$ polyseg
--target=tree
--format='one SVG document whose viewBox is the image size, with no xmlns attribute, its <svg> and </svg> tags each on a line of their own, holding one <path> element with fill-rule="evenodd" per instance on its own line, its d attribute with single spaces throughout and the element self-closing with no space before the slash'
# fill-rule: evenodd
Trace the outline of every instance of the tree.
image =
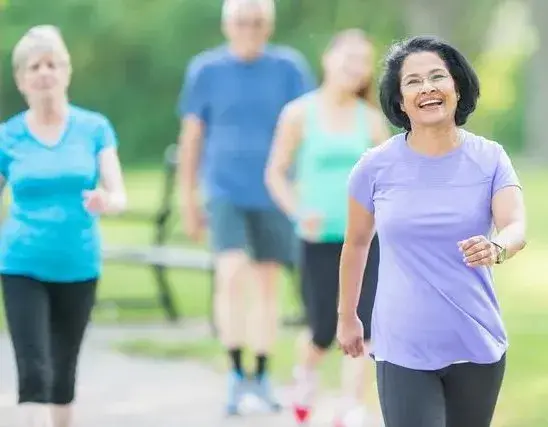
<svg viewBox="0 0 548 427">
<path fill-rule="evenodd" d="M 406 18 L 406 28 L 408 35 L 436 35 L 455 45 L 473 61 L 481 51 L 486 32 L 489 27 L 488 22 L 498 2 L 497 0 L 462 0 L 458 1 L 452 0 L 402 0 Z"/>
<path fill-rule="evenodd" d="M 548 80 L 546 72 L 548 69 L 548 27 L 546 24 L 546 18 L 548 15 L 548 1 L 544 0 L 530 0 L 531 9 L 533 22 L 537 30 L 538 39 L 536 51 L 532 57 L 528 69 L 528 81 L 525 125 L 526 127 L 526 151 L 529 156 L 544 163 L 548 163 L 548 142 L 545 133 L 545 128 L 544 124 L 546 120 L 548 108 L 546 104 L 548 97 Z"/>
</svg>

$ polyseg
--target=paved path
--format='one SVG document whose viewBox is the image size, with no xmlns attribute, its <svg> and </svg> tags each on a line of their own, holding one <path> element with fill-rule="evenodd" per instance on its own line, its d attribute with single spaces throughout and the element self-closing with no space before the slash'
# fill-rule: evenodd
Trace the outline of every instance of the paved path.
<svg viewBox="0 0 548 427">
<path fill-rule="evenodd" d="M 287 411 L 279 415 L 255 414 L 238 419 L 225 420 L 220 411 L 223 398 L 224 382 L 222 376 L 199 363 L 188 361 L 173 362 L 164 360 L 158 361 L 148 359 L 132 358 L 114 352 L 108 347 L 112 340 L 142 336 L 146 334 L 162 335 L 161 339 L 178 338 L 181 333 L 180 329 L 160 328 L 147 330 L 137 329 L 106 329 L 92 328 L 89 332 L 81 357 L 77 412 L 77 427 L 225 427 L 233 426 L 248 427 L 260 425 L 264 427 L 278 427 L 295 425 Z M 5 335 L 0 335 L 0 427 L 15 427 L 15 374 L 10 343 Z M 311 426 L 328 426 L 333 406 L 333 399 L 328 399 L 318 407 L 323 411 L 317 414 L 318 421 Z"/>
</svg>

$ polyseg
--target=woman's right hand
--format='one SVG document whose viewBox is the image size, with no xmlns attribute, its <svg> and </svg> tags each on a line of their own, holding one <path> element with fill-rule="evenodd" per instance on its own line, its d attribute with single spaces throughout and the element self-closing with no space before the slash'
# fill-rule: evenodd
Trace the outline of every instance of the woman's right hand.
<svg viewBox="0 0 548 427">
<path fill-rule="evenodd" d="M 321 232 L 321 228 L 323 220 L 319 215 L 315 214 L 311 214 L 304 217 L 300 220 L 301 228 L 305 238 L 311 241 L 316 241 L 319 237 Z"/>
<path fill-rule="evenodd" d="M 364 328 L 362 323 L 357 314 L 355 313 L 350 315 L 340 315 L 338 320 L 337 333 L 337 340 L 345 355 L 349 355 L 354 358 L 356 358 L 364 355 L 365 350 L 364 333 Z"/>
</svg>

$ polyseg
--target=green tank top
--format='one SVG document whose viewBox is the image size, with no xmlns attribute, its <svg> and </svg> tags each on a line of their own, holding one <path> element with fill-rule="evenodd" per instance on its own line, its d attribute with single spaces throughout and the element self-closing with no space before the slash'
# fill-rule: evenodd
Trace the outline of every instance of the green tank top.
<svg viewBox="0 0 548 427">
<path fill-rule="evenodd" d="M 308 212 L 322 217 L 321 233 L 318 240 L 322 242 L 341 242 L 344 238 L 347 216 L 347 182 L 352 169 L 361 156 L 372 144 L 366 116 L 368 107 L 361 101 L 356 109 L 356 119 L 354 129 L 350 132 L 331 132 L 323 128 L 319 114 L 317 101 L 313 94 L 307 105 L 305 122 L 303 132 L 303 138 L 298 153 L 296 167 L 296 180 L 299 204 L 300 217 L 306 217 Z M 303 233 L 300 221 L 297 221 L 297 234 L 303 238 Z"/>
</svg>

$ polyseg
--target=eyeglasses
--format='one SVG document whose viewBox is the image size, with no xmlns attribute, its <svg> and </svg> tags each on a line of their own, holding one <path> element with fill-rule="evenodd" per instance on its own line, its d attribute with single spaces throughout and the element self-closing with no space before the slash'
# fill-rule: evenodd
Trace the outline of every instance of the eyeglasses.
<svg viewBox="0 0 548 427">
<path fill-rule="evenodd" d="M 64 68 L 69 64 L 65 61 L 61 60 L 50 60 L 46 61 L 34 62 L 29 64 L 25 67 L 27 71 L 34 72 L 38 72 L 43 66 L 53 71 L 59 69 Z"/>
<path fill-rule="evenodd" d="M 402 89 L 409 90 L 419 90 L 423 88 L 425 83 L 428 82 L 432 86 L 436 87 L 444 83 L 448 79 L 452 77 L 447 73 L 441 71 L 433 73 L 426 77 L 415 76 L 415 75 L 407 77 L 402 81 L 401 85 Z"/>
<path fill-rule="evenodd" d="M 243 29 L 251 29 L 256 30 L 261 29 L 265 27 L 267 23 L 267 21 L 263 19 L 236 19 L 235 18 L 234 23 L 238 28 Z"/>
</svg>

